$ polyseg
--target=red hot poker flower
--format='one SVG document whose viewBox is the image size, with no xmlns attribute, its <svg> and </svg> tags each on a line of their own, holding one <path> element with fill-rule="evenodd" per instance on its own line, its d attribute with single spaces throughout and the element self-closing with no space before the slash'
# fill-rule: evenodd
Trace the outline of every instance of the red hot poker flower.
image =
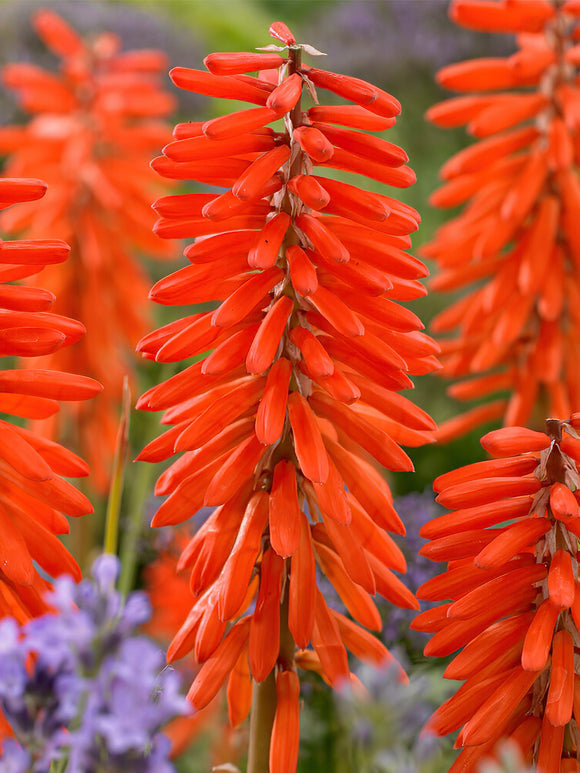
<svg viewBox="0 0 580 773">
<path fill-rule="evenodd" d="M 380 629 L 380 618 L 372 598 L 377 591 L 397 605 L 415 608 L 417 603 L 392 570 L 405 571 L 404 559 L 385 530 L 404 533 L 388 487 L 368 457 L 393 470 L 412 470 L 411 461 L 399 446 L 426 443 L 434 426 L 426 414 L 397 392 L 411 384 L 408 374 L 426 373 L 435 367 L 437 346 L 422 333 L 419 318 L 395 302 L 422 296 L 425 266 L 406 252 L 419 215 L 393 197 L 368 192 L 326 176 L 327 167 L 367 176 L 400 188 L 415 181 L 403 151 L 385 140 L 367 136 L 358 129 L 381 130 L 392 126 L 400 107 L 393 97 L 364 81 L 302 65 L 302 46 L 290 42 L 272 53 L 212 54 L 206 61 L 209 72 L 178 67 L 170 72 L 175 85 L 203 94 L 251 102 L 252 107 L 203 122 L 181 124 L 153 166 L 162 175 L 225 187 L 226 192 L 163 197 L 154 206 L 160 217 L 155 229 L 161 236 L 196 238 L 184 251 L 191 264 L 153 286 L 152 299 L 168 305 L 216 300 L 218 308 L 180 319 L 145 337 L 138 347 L 147 358 L 170 362 L 213 352 L 140 398 L 139 408 L 166 411 L 163 422 L 172 427 L 140 453 L 143 460 L 159 461 L 184 452 L 159 478 L 156 493 L 168 496 L 153 519 L 154 526 L 182 523 L 205 504 L 216 508 L 182 553 L 180 568 L 189 568 L 196 601 L 169 649 L 170 661 L 192 650 L 202 666 L 189 694 L 196 708 L 204 706 L 229 679 L 229 703 L 275 673 L 278 702 L 272 730 L 271 770 L 280 773 L 294 767 L 298 738 L 298 667 L 316 670 L 335 686 L 349 677 L 346 650 L 377 663 L 390 658 L 386 649 L 362 627 Z M 316 567 L 331 580 L 356 623 L 330 609 L 316 587 Z M 300 106 L 304 85 L 312 96 L 323 89 L 356 103 L 337 107 Z M 247 703 L 230 706 L 230 715 L 240 722 L 250 709 Z M 275 24 L 271 31 L 277 40 L 293 39 L 285 25 Z"/>
<path fill-rule="evenodd" d="M 480 442 L 494 458 L 445 473 L 435 481 L 438 502 L 455 510 L 424 525 L 421 534 L 431 540 L 420 552 L 436 561 L 448 561 L 448 570 L 419 587 L 420 598 L 447 602 L 416 617 L 412 627 L 433 633 L 424 654 L 443 657 L 459 651 L 445 670 L 445 677 L 464 681 L 459 690 L 434 713 L 426 728 L 440 736 L 461 728 L 456 745 L 463 749 L 450 771 L 476 770 L 480 759 L 491 754 L 499 739 L 510 738 L 518 744 L 528 764 L 536 765 L 541 773 L 575 769 L 580 740 L 574 695 L 579 678 L 574 653 L 580 622 L 578 587 L 578 540 L 580 536 L 580 446 L 578 417 L 574 414 L 569 421 L 547 420 L 545 433 L 517 427 L 504 428 L 487 434 Z"/>
<path fill-rule="evenodd" d="M 454 0 L 449 14 L 459 24 L 484 31 L 518 33 L 519 51 L 505 59 L 480 59 L 449 65 L 439 72 L 439 83 L 462 94 L 432 107 L 427 116 L 441 128 L 465 125 L 477 141 L 451 158 L 440 171 L 445 184 L 433 194 L 432 203 L 442 207 L 465 205 L 462 213 L 443 226 L 423 252 L 436 260 L 441 270 L 431 286 L 444 292 L 478 285 L 434 319 L 433 331 L 444 334 L 457 330 L 455 337 L 442 341 L 443 374 L 453 378 L 474 377 L 451 386 L 449 393 L 458 399 L 471 401 L 509 389 L 509 398 L 488 402 L 440 426 L 439 437 L 446 440 L 488 420 L 502 418 L 506 425 L 526 424 L 536 403 L 546 406 L 540 413 L 565 418 L 580 401 L 580 372 L 578 368 L 580 325 L 578 313 L 580 244 L 576 225 L 580 208 L 580 186 L 577 169 L 578 39 L 579 4 L 504 0 Z"/>
<path fill-rule="evenodd" d="M 68 533 L 67 515 L 76 517 L 93 511 L 91 504 L 66 478 L 88 475 L 88 467 L 80 458 L 65 448 L 15 424 L 0 420 L 0 616 L 13 616 L 21 623 L 48 610 L 43 595 L 49 584 L 36 570 L 35 563 L 52 577 L 67 573 L 80 580 L 80 568 L 58 539 L 58 535 Z M 54 296 L 44 289 L 17 285 L 13 281 L 34 276 L 49 265 L 59 264 L 68 258 L 70 247 L 60 240 L 22 240 L 18 241 L 0 241 L 0 354 L 5 357 L 37 358 L 77 342 L 86 331 L 81 323 L 51 312 Z M 32 367 L 24 370 L 0 369 L 0 412 L 27 419 L 46 419 L 59 410 L 59 401 L 84 400 L 97 394 L 102 388 L 98 382 L 84 376 Z M 0 210 L 14 203 L 31 201 L 42 198 L 47 186 L 37 179 L 0 178 Z"/>
<path fill-rule="evenodd" d="M 55 74 L 28 63 L 9 64 L 2 69 L 3 84 L 16 93 L 24 110 L 32 115 L 27 126 L 0 127 L 0 152 L 8 157 L 6 173 L 15 176 L 39 175 L 50 185 L 47 196 L 34 212 L 19 207 L 4 214 L 0 222 L 3 230 L 30 238 L 59 237 L 72 245 L 70 261 L 46 271 L 46 285 L 57 297 L 55 309 L 86 324 L 88 335 L 73 352 L 59 350 L 46 356 L 45 367 L 67 370 L 78 368 L 100 380 L 106 388 L 100 399 L 75 408 L 80 429 L 79 443 L 90 464 L 96 486 L 106 487 L 114 449 L 123 379 L 131 367 L 132 350 L 147 328 L 147 278 L 133 256 L 137 250 L 159 259 L 172 256 L 172 249 L 150 233 L 155 218 L 150 208 L 151 194 L 164 188 L 149 166 L 152 151 L 171 135 L 162 119 L 171 109 L 175 101 L 159 86 L 159 75 L 167 63 L 163 53 L 151 50 L 120 52 L 120 41 L 111 33 L 103 33 L 90 42 L 82 39 L 59 15 L 44 9 L 34 16 L 34 26 L 47 47 L 61 59 L 61 73 Z M 54 427 L 51 435 L 63 434 Z"/>
</svg>

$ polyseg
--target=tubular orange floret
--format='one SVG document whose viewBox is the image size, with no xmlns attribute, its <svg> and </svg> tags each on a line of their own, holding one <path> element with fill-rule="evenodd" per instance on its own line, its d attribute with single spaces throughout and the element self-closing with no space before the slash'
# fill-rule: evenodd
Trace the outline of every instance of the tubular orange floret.
<svg viewBox="0 0 580 773">
<path fill-rule="evenodd" d="M 573 643 L 578 638 L 577 539 L 578 500 L 573 492 L 578 488 L 580 477 L 576 460 L 565 452 L 567 438 L 573 437 L 572 420 L 548 419 L 544 433 L 513 427 L 488 433 L 481 444 L 501 459 L 477 463 L 440 476 L 435 485 L 447 506 L 463 506 L 466 496 L 484 481 L 480 476 L 493 474 L 482 488 L 491 491 L 488 504 L 446 514 L 425 525 L 421 533 L 432 540 L 420 551 L 435 560 L 450 560 L 449 570 L 424 584 L 418 591 L 419 598 L 452 600 L 416 619 L 414 627 L 435 632 L 424 654 L 446 655 L 464 646 L 445 672 L 448 678 L 468 680 L 435 715 L 429 727 L 442 735 L 462 726 L 457 745 L 465 749 L 456 764 L 476 764 L 502 736 L 518 742 L 525 758 L 541 770 L 560 770 L 560 759 L 575 755 L 574 695 L 580 677 L 576 672 Z M 516 484 L 513 497 L 504 485 L 517 470 L 525 487 L 534 482 L 536 488 L 523 497 Z M 542 728 L 540 744 L 536 743 L 540 723 Z M 481 528 L 468 532 L 471 525 Z"/>
<path fill-rule="evenodd" d="M 502 0 L 452 0 L 449 15 L 458 23 L 480 31 L 517 33 L 518 52 L 506 58 L 492 57 L 451 64 L 439 73 L 439 82 L 445 87 L 466 93 L 433 106 L 427 117 L 442 128 L 463 125 L 479 140 L 451 158 L 440 171 L 447 184 L 433 195 L 437 206 L 465 205 L 462 212 L 440 228 L 424 252 L 436 261 L 441 272 L 435 281 L 439 289 L 456 290 L 473 287 L 468 298 L 463 295 L 437 319 L 432 329 L 448 337 L 442 355 L 442 375 L 456 379 L 482 374 L 476 393 L 470 393 L 468 380 L 453 387 L 457 399 L 487 398 L 503 389 L 513 392 L 510 401 L 485 403 L 442 426 L 438 440 L 446 441 L 490 419 L 502 418 L 505 426 L 526 425 L 538 401 L 546 404 L 548 415 L 564 418 L 577 402 L 580 384 L 575 363 L 579 321 L 574 310 L 578 293 L 578 240 L 574 225 L 580 206 L 578 179 L 578 73 L 576 19 L 564 5 L 543 0 L 527 3 Z"/>
<path fill-rule="evenodd" d="M 185 522 L 204 504 L 218 507 L 185 548 L 179 565 L 191 573 L 192 610 L 169 650 L 173 659 L 193 650 L 196 659 L 205 661 L 189 696 L 198 707 L 206 703 L 228 676 L 229 713 L 236 723 L 247 713 L 248 683 L 265 681 L 274 672 L 278 689 L 270 761 L 271 770 L 295 771 L 298 737 L 298 666 L 314 670 L 335 687 L 350 677 L 346 649 L 375 663 L 392 660 L 387 650 L 360 627 L 379 629 L 380 618 L 372 597 L 376 592 L 400 607 L 417 608 L 417 601 L 394 573 L 406 570 L 404 556 L 385 531 L 405 532 L 387 484 L 367 456 L 394 470 L 411 470 L 412 462 L 398 444 L 417 445 L 427 441 L 434 422 L 397 391 L 412 385 L 410 376 L 436 368 L 437 346 L 421 332 L 421 320 L 396 302 L 425 294 L 417 280 L 427 274 L 426 266 L 406 252 L 420 215 L 394 198 L 313 174 L 313 165 L 335 166 L 401 187 L 415 180 L 404 151 L 395 144 L 332 124 L 373 131 L 391 127 L 401 107 L 394 98 L 364 81 L 307 67 L 300 58 L 313 50 L 296 42 L 285 24 L 275 23 L 270 32 L 288 48 L 277 53 L 211 54 L 205 61 L 211 72 L 175 68 L 171 77 L 182 89 L 227 98 L 245 100 L 254 106 L 204 122 L 179 125 L 153 166 L 162 175 L 225 187 L 225 192 L 163 197 L 156 202 L 158 236 L 196 238 L 184 251 L 191 264 L 155 284 L 150 297 L 169 306 L 218 300 L 218 308 L 171 323 L 144 338 L 138 347 L 146 357 L 164 362 L 199 355 L 202 360 L 142 396 L 139 408 L 167 411 L 162 422 L 173 426 L 141 453 L 143 459 L 157 461 L 184 452 L 159 478 L 155 493 L 168 496 L 153 519 L 154 526 Z M 316 588 L 317 565 L 332 581 L 357 623 L 335 616 Z M 357 103 L 341 108 L 300 109 L 304 86 L 312 97 L 318 85 Z M 266 70 L 257 77 L 243 73 Z"/>
</svg>

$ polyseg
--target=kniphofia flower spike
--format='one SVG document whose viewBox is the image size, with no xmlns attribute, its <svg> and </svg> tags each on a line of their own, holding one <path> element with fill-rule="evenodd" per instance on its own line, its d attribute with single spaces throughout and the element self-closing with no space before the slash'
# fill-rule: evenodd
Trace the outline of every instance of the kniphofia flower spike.
<svg viewBox="0 0 580 773">
<path fill-rule="evenodd" d="M 55 309 L 85 323 L 88 333 L 74 351 L 62 350 L 46 356 L 45 367 L 68 370 L 76 368 L 100 380 L 106 388 L 100 398 L 75 409 L 79 437 L 68 435 L 90 462 L 93 482 L 100 488 L 106 487 L 113 456 L 123 380 L 134 368 L 133 349 L 148 327 L 147 295 L 149 282 L 135 255 L 139 251 L 157 259 L 172 257 L 172 247 L 150 233 L 155 218 L 150 208 L 150 199 L 165 187 L 148 166 L 153 151 L 171 135 L 163 119 L 175 102 L 160 86 L 160 74 L 167 64 L 165 54 L 152 50 L 120 52 L 120 40 L 111 33 L 100 34 L 91 41 L 84 41 L 59 15 L 45 9 L 34 15 L 34 26 L 47 47 L 62 60 L 60 74 L 53 73 L 28 63 L 9 64 L 2 69 L 3 84 L 16 93 L 23 109 L 32 116 L 27 126 L 0 127 L 0 152 L 8 156 L 5 173 L 14 176 L 40 176 L 50 185 L 46 198 L 34 211 L 16 207 L 0 219 L 2 230 L 28 238 L 60 238 L 72 245 L 71 257 L 66 263 L 47 269 L 45 284 L 57 297 Z M 53 427 L 50 435 L 63 437 L 66 428 Z"/>
<path fill-rule="evenodd" d="M 195 604 L 169 649 L 170 661 L 192 650 L 202 667 L 188 694 L 196 707 L 206 706 L 227 679 L 231 723 L 240 723 L 250 708 L 252 683 L 275 678 L 277 701 L 270 756 L 271 771 L 294 771 L 298 745 L 298 667 L 315 670 L 334 686 L 349 678 L 346 647 L 361 658 L 382 663 L 391 657 L 382 644 L 362 627 L 378 630 L 382 623 L 371 596 L 378 592 L 397 605 L 417 608 L 415 599 L 393 572 L 405 570 L 404 559 L 386 531 L 404 532 L 387 485 L 369 458 L 392 470 L 412 470 L 412 462 L 399 446 L 426 443 L 434 423 L 398 391 L 412 384 L 408 376 L 433 370 L 437 349 L 414 314 L 395 302 L 425 295 L 419 280 L 426 268 L 406 251 L 419 219 L 415 210 L 388 196 L 368 192 L 328 176 L 329 168 L 366 175 L 387 185 L 404 188 L 416 179 L 400 147 L 359 130 L 379 131 L 392 126 L 401 107 L 391 95 L 363 81 L 302 64 L 302 50 L 284 24 L 276 23 L 269 30 L 281 44 L 262 52 L 212 54 L 205 59 L 209 72 L 179 67 L 170 72 L 175 85 L 202 94 L 250 102 L 254 106 L 204 122 L 180 124 L 154 167 L 161 175 L 226 187 L 224 191 L 163 197 L 153 205 L 160 217 L 154 230 L 163 237 L 197 238 L 184 252 L 191 264 L 155 284 L 150 297 L 164 305 L 218 301 L 218 308 L 182 318 L 143 338 L 138 349 L 147 357 L 164 363 L 213 352 L 141 397 L 139 408 L 166 411 L 163 421 L 172 428 L 148 445 L 139 458 L 156 462 L 184 452 L 158 480 L 156 493 L 168 496 L 153 519 L 154 526 L 182 523 L 204 505 L 216 508 L 183 551 L 179 566 L 190 569 Z M 316 586 L 316 566 L 332 581 L 355 622 L 329 608 Z M 324 89 L 354 104 L 301 108 L 303 87 L 313 96 Z"/>
<path fill-rule="evenodd" d="M 56 443 L 3 419 L 0 423 L 0 617 L 12 616 L 21 623 L 48 610 L 42 595 L 50 585 L 37 571 L 35 563 L 52 577 L 67 573 L 80 580 L 80 568 L 56 536 L 69 532 L 66 516 L 79 516 L 92 512 L 92 505 L 66 478 L 88 475 L 88 467 L 78 456 Z M 47 266 L 67 260 L 70 249 L 67 244 L 58 240 L 21 240 L 17 241 L 0 241 L 0 356 L 32 358 L 30 369 L 0 369 L 0 413 L 27 419 L 46 419 L 59 410 L 59 401 L 84 400 L 97 394 L 103 387 L 88 377 L 34 367 L 40 357 L 81 340 L 85 326 L 75 320 L 52 313 L 53 294 L 43 289 L 18 285 L 13 281 L 34 276 Z M 38 179 L 0 178 L 0 210 L 14 203 L 35 201 L 44 195 L 47 186 Z"/>
<path fill-rule="evenodd" d="M 466 126 L 477 141 L 451 158 L 440 171 L 445 184 L 433 194 L 432 203 L 443 208 L 465 205 L 463 211 L 442 227 L 423 253 L 437 261 L 440 269 L 431 286 L 439 291 L 452 291 L 478 284 L 434 319 L 432 330 L 437 333 L 458 332 L 442 343 L 443 374 L 453 378 L 473 377 L 453 385 L 448 392 L 459 400 L 477 399 L 508 391 L 510 395 L 486 403 L 440 426 L 439 438 L 448 439 L 486 421 L 502 418 L 505 425 L 526 425 L 536 405 L 540 405 L 540 421 L 546 414 L 564 419 L 580 404 L 580 245 L 577 224 L 580 213 L 580 181 L 578 177 L 578 129 L 580 125 L 578 71 L 580 61 L 579 4 L 574 0 L 563 2 L 513 0 L 453 0 L 450 13 L 456 23 L 481 31 L 517 33 L 518 51 L 508 58 L 484 58 L 446 66 L 438 75 L 439 84 L 462 94 L 432 107 L 427 116 L 440 127 Z"/>
<path fill-rule="evenodd" d="M 547 420 L 545 433 L 513 426 L 488 433 L 480 441 L 493 458 L 463 467 L 440 476 L 434 483 L 440 504 L 455 510 L 430 521 L 420 532 L 431 541 L 420 551 L 434 561 L 449 561 L 447 571 L 423 584 L 418 591 L 419 598 L 446 601 L 440 606 L 418 615 L 412 627 L 433 633 L 424 654 L 445 657 L 459 650 L 445 671 L 445 677 L 464 681 L 459 690 L 434 713 L 426 728 L 440 736 L 461 728 L 456 745 L 463 749 L 450 771 L 476 771 L 480 760 L 491 753 L 500 738 L 511 738 L 518 744 L 526 760 L 543 773 L 579 771 L 580 735 L 579 672 L 574 650 L 579 644 L 580 598 L 578 579 L 578 540 L 580 536 L 580 414 L 573 414 L 569 421 Z"/>
</svg>

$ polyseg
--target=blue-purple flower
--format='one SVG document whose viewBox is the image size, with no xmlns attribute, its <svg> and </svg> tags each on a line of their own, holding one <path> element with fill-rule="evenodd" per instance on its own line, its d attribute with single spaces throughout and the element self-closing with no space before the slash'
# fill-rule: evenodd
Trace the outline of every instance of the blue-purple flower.
<svg viewBox="0 0 580 773">
<path fill-rule="evenodd" d="M 56 612 L 34 619 L 21 628 L 10 618 L 0 621 L 0 705 L 17 739 L 3 742 L 0 769 L 1 773 L 45 773 L 54 761 L 66 762 L 67 773 L 170 773 L 175 770 L 169 760 L 169 740 L 159 731 L 167 721 L 190 710 L 189 704 L 179 691 L 179 675 L 165 665 L 164 653 L 151 640 L 136 634 L 136 628 L 150 618 L 150 606 L 145 594 L 137 591 L 124 600 L 115 587 L 120 564 L 114 556 L 105 555 L 97 559 L 93 568 L 94 581 L 85 580 L 78 585 L 69 577 L 59 577 L 47 599 Z"/>
</svg>

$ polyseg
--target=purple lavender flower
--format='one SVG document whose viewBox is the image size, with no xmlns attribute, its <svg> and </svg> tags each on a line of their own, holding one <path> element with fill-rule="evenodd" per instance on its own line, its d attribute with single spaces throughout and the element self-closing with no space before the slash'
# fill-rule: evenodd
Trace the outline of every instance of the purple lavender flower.
<svg viewBox="0 0 580 773">
<path fill-rule="evenodd" d="M 21 628 L 11 619 L 0 620 L 0 705 L 18 740 L 4 744 L 0 764 L 1 773 L 45 773 L 54 761 L 65 761 L 67 773 L 171 773 L 175 770 L 168 760 L 169 741 L 159 730 L 172 717 L 188 713 L 190 706 L 179 691 L 179 676 L 166 666 L 163 653 L 150 639 L 135 635 L 136 628 L 149 618 L 151 610 L 145 594 L 134 591 L 125 602 L 115 587 L 119 572 L 119 561 L 111 555 L 98 558 L 93 569 L 94 582 L 86 579 L 78 585 L 69 577 L 58 578 L 48 600 L 57 612 L 33 620 Z"/>
</svg>

